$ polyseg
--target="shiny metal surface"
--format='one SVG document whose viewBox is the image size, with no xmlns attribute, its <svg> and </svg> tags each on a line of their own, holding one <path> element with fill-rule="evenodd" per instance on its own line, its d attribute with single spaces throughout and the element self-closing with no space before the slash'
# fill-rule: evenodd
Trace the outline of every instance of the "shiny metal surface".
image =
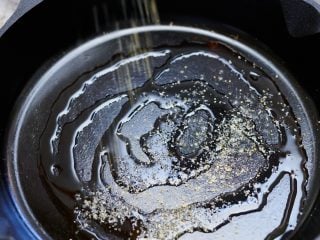
<svg viewBox="0 0 320 240">
<path fill-rule="evenodd" d="M 13 14 L 17 8 L 20 1 L 21 0 L 3 0 L 1 1 L 0 2 L 0 10 L 1 8 L 0 15 L 0 27 L 2 27 Z"/>
<path fill-rule="evenodd" d="M 17 20 L 34 7 L 43 1 L 44 0 L 0 0 L 0 37 L 8 30 L 10 26 L 16 22 Z"/>
</svg>

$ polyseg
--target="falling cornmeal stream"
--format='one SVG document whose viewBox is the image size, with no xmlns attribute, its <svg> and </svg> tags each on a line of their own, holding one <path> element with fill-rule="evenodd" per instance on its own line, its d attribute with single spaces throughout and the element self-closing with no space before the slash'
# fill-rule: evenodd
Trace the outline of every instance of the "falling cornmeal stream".
<svg viewBox="0 0 320 240">
<path fill-rule="evenodd" d="M 248 237 L 248 227 L 254 227 L 257 235 L 251 238 L 277 238 L 295 229 L 299 223 L 308 191 L 308 150 L 304 148 L 301 124 L 305 125 L 307 120 L 295 113 L 294 109 L 304 109 L 300 106 L 293 106 L 287 96 L 289 88 L 278 73 L 248 54 L 246 46 L 237 41 L 219 34 L 191 28 L 167 26 L 155 26 L 125 30 L 103 36 L 81 46 L 67 55 L 42 76 L 42 84 L 37 91 L 41 92 L 41 88 L 47 89 L 38 97 L 43 104 L 39 104 L 37 112 L 44 115 L 43 119 L 35 120 L 39 133 L 23 133 L 38 137 L 33 143 L 38 150 L 34 157 L 37 161 L 39 179 L 50 200 L 73 229 L 73 238 L 124 239 L 154 238 L 159 239 L 208 239 Z"/>
</svg>

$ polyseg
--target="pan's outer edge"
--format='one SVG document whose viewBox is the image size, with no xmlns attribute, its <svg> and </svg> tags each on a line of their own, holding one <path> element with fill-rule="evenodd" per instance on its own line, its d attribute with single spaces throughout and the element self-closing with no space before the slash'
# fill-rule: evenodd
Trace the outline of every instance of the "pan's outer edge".
<svg viewBox="0 0 320 240">
<path fill-rule="evenodd" d="M 2 27 L 1 29 L 0 27 L 0 37 L 18 20 L 26 13 L 39 4 L 45 0 L 21 0 L 17 8 L 13 14 Z"/>
</svg>

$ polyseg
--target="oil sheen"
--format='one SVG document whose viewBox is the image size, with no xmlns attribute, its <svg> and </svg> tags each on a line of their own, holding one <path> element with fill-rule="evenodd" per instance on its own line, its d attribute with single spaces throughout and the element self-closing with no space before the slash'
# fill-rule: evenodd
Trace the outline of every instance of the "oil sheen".
<svg viewBox="0 0 320 240">
<path fill-rule="evenodd" d="M 185 41 L 175 45 L 164 45 L 151 49 L 142 49 L 126 55 L 114 56 L 112 61 L 85 73 L 60 93 L 53 105 L 40 141 L 40 169 L 44 174 L 45 184 L 74 226 L 74 239 L 94 238 L 99 239 L 247 239 L 249 231 L 253 239 L 276 238 L 296 228 L 306 194 L 307 170 L 305 166 L 307 159 L 301 136 L 301 129 L 291 107 L 276 83 L 277 76 L 268 76 L 264 70 L 224 44 L 216 41 L 207 42 Z M 254 234 L 247 227 L 256 229 Z"/>
</svg>

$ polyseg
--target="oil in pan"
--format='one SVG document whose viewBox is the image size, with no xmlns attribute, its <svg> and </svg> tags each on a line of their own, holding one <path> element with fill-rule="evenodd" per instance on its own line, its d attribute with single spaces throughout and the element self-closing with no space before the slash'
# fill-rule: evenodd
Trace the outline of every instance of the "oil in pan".
<svg viewBox="0 0 320 240">
<path fill-rule="evenodd" d="M 68 239 L 256 239 L 289 237 L 300 225 L 311 208 L 308 197 L 313 185 L 313 174 L 316 158 L 316 129 L 310 119 L 312 112 L 306 107 L 300 91 L 291 76 L 257 50 L 223 34 L 189 27 L 159 25 L 124 29 L 94 39 L 71 51 L 34 78 L 20 98 L 7 141 L 7 154 L 10 185 L 20 212 L 41 238 Z"/>
</svg>

